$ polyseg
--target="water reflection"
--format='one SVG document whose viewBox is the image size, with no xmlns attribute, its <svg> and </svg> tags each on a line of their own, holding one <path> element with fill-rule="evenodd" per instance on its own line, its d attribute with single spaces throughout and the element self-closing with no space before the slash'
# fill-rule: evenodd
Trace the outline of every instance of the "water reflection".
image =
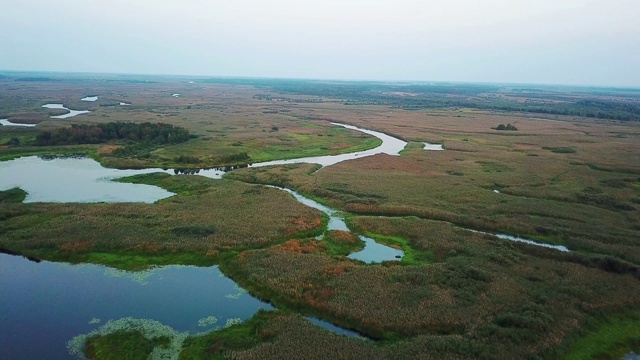
<svg viewBox="0 0 640 360">
<path fill-rule="evenodd" d="M 206 168 L 178 168 L 168 170 L 172 171 L 174 175 L 198 175 L 208 177 L 208 178 L 219 179 L 226 173 L 238 169 L 245 168 L 249 167 L 248 163 L 243 165 L 227 166 L 220 167 Z"/>
</svg>

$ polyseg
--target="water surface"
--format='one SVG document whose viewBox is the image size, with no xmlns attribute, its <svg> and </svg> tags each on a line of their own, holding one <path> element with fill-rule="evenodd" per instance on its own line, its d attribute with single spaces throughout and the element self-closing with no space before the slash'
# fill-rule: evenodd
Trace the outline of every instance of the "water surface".
<svg viewBox="0 0 640 360">
<path fill-rule="evenodd" d="M 404 255 L 403 251 L 381 244 L 370 238 L 360 235 L 358 235 L 361 240 L 366 244 L 363 249 L 357 252 L 348 255 L 349 258 L 361 261 L 369 264 L 374 263 L 379 263 L 385 261 L 400 261 Z M 323 205 L 315 201 L 305 197 L 298 193 L 290 189 L 273 186 L 268 186 L 285 191 L 293 195 L 296 200 L 305 205 L 319 210 L 327 215 L 330 219 L 326 230 L 336 230 L 349 231 L 348 227 L 338 211 Z"/>
<path fill-rule="evenodd" d="M 225 326 L 228 320 L 251 318 L 259 309 L 272 309 L 271 305 L 262 302 L 248 294 L 220 272 L 217 267 L 167 266 L 140 273 L 125 272 L 98 265 L 86 264 L 80 265 L 46 262 L 35 263 L 19 256 L 0 254 L 0 343 L 0 359 L 73 359 L 66 347 L 67 342 L 75 336 L 93 331 L 109 320 L 131 317 L 141 319 L 153 319 L 180 332 L 198 333 Z"/>
<path fill-rule="evenodd" d="M 403 251 L 383 244 L 377 243 L 374 239 L 363 236 L 359 236 L 365 243 L 365 247 L 360 251 L 348 255 L 348 258 L 361 261 L 367 263 L 379 263 L 384 261 L 401 260 L 404 255 Z"/>
<path fill-rule="evenodd" d="M 330 166 L 345 161 L 363 157 L 371 156 L 384 153 L 385 154 L 397 156 L 404 148 L 408 144 L 404 141 L 383 133 L 371 130 L 363 129 L 355 126 L 339 123 L 331 122 L 332 125 L 341 126 L 345 128 L 365 133 L 376 137 L 382 140 L 382 144 L 375 148 L 368 150 L 344 154 L 301 158 L 295 159 L 269 161 L 250 165 L 250 167 L 260 167 L 276 165 L 296 164 L 305 163 L 312 163 L 319 164 L 323 167 Z"/>
<path fill-rule="evenodd" d="M 422 143 L 424 144 L 423 148 L 424 150 L 433 151 L 443 151 L 444 149 L 442 144 L 433 144 L 426 142 Z"/>
<path fill-rule="evenodd" d="M 61 115 L 54 116 L 50 116 L 50 118 L 55 119 L 65 119 L 77 116 L 78 115 L 89 113 L 91 111 L 85 110 L 81 111 L 77 110 L 72 110 L 67 108 L 62 105 L 64 104 L 46 104 L 42 106 L 43 108 L 56 109 L 61 109 L 69 111 L 69 113 Z"/>
<path fill-rule="evenodd" d="M 85 203 L 96 202 L 135 202 L 152 203 L 158 200 L 166 198 L 175 194 L 155 186 L 140 184 L 121 183 L 110 181 L 114 178 L 161 171 L 161 169 L 121 170 L 105 168 L 93 159 L 83 157 L 47 159 L 35 156 L 31 156 L 0 162 L 0 190 L 4 190 L 19 187 L 28 193 L 24 202 L 81 202 Z"/>
<path fill-rule="evenodd" d="M 89 96 L 82 98 L 81 101 L 94 102 L 98 100 L 98 96 Z"/>
<path fill-rule="evenodd" d="M 28 127 L 32 127 L 36 126 L 36 124 L 32 124 L 14 123 L 12 122 L 7 119 L 0 119 L 0 124 L 4 126 L 15 126 Z"/>
<path fill-rule="evenodd" d="M 513 241 L 526 243 L 532 245 L 549 248 L 565 252 L 569 252 L 569 249 L 567 247 L 560 245 L 556 245 L 544 243 L 532 240 L 527 238 L 501 233 L 496 234 L 487 232 L 469 229 L 465 229 L 465 230 L 477 233 L 485 234 L 495 236 L 502 239 Z"/>
</svg>

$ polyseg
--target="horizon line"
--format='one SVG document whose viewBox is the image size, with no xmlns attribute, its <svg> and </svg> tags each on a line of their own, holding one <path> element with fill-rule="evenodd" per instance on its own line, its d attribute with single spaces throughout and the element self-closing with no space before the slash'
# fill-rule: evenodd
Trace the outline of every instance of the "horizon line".
<svg viewBox="0 0 640 360">
<path fill-rule="evenodd" d="M 385 83 L 409 83 L 426 84 L 430 83 L 439 84 L 456 84 L 479 85 L 528 86 L 569 87 L 587 88 L 624 89 L 636 90 L 640 89 L 640 85 L 600 85 L 581 83 L 554 83 L 516 82 L 482 81 L 446 80 L 436 80 L 382 79 L 351 79 L 329 78 L 298 77 L 258 76 L 228 75 L 202 75 L 167 73 L 138 73 L 116 72 L 73 71 L 47 70 L 22 70 L 0 69 L 0 74 L 7 73 L 40 73 L 66 75 L 91 75 L 124 76 L 158 77 L 177 78 L 181 77 L 194 79 L 198 78 L 262 80 L 286 80 L 309 81 L 326 81 L 350 83 L 366 82 Z"/>
</svg>

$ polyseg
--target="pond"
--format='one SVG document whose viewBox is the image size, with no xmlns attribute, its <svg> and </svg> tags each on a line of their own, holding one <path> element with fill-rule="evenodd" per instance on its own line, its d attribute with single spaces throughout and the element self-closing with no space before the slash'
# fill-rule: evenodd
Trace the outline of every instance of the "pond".
<svg viewBox="0 0 640 360">
<path fill-rule="evenodd" d="M 29 193 L 24 202 L 137 202 L 150 203 L 175 195 L 170 192 L 155 186 L 140 184 L 120 183 L 111 181 L 112 179 L 125 176 L 162 171 L 162 169 L 122 170 L 105 168 L 94 160 L 86 157 L 59 157 L 47 158 L 32 156 L 0 162 L 0 190 L 6 190 L 17 186 Z"/>
<path fill-rule="evenodd" d="M 274 309 L 270 305 L 251 296 L 220 272 L 217 267 L 167 266 L 136 273 L 115 270 L 104 266 L 88 264 L 76 265 L 43 261 L 38 263 L 19 257 L 0 253 L 0 359 L 74 359 L 66 344 L 76 336 L 99 330 L 109 320 L 116 320 L 109 325 L 118 324 L 118 319 L 131 318 L 126 320 L 158 327 L 170 327 L 176 333 L 186 333 L 193 334 L 210 331 L 252 317 L 259 309 Z"/>
<path fill-rule="evenodd" d="M 424 150 L 433 151 L 443 151 L 444 149 L 442 144 L 432 144 L 427 142 L 423 142 L 424 146 L 423 147 Z"/>
<path fill-rule="evenodd" d="M 88 96 L 80 99 L 81 101 L 94 102 L 98 100 L 98 96 Z"/>
</svg>

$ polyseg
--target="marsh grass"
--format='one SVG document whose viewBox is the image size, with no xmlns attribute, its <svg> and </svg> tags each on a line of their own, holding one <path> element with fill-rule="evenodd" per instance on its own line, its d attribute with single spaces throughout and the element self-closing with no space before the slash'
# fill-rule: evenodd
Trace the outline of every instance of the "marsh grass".
<svg viewBox="0 0 640 360">
<path fill-rule="evenodd" d="M 228 358 L 231 353 L 239 350 L 248 349 L 268 340 L 273 336 L 264 330 L 264 324 L 277 315 L 273 312 L 260 310 L 249 320 L 228 326 L 221 330 L 216 331 L 203 335 L 187 338 L 184 342 L 179 358 L 187 360 L 196 359 L 221 359 Z"/>
<path fill-rule="evenodd" d="M 242 359 L 317 358 L 419 358 L 432 359 L 559 358 L 577 348 L 586 350 L 576 356 L 618 355 L 618 339 L 632 345 L 637 339 L 638 288 L 640 175 L 640 125 L 632 123 L 615 123 L 569 116 L 480 111 L 471 108 L 423 109 L 412 107 L 412 111 L 380 105 L 277 92 L 213 79 L 192 87 L 176 79 L 150 82 L 146 80 L 114 81 L 114 95 L 102 97 L 94 104 L 82 104 L 80 97 L 104 92 L 104 81 L 39 83 L 23 86 L 13 81 L 0 81 L 0 92 L 13 94 L 3 105 L 2 113 L 34 112 L 41 119 L 49 115 L 39 107 L 44 102 L 63 102 L 68 108 L 86 108 L 94 112 L 65 122 L 43 121 L 37 128 L 52 129 L 72 123 L 143 122 L 153 120 L 187 128 L 199 137 L 183 144 L 153 150 L 143 159 L 117 159 L 98 147 L 78 148 L 112 166 L 164 166 L 185 157 L 194 167 L 244 153 L 256 160 L 346 152 L 375 145 L 375 139 L 325 125 L 328 120 L 374 129 L 411 141 L 400 157 L 382 155 L 350 161 L 319 170 L 313 165 L 234 170 L 218 183 L 196 177 L 149 176 L 125 180 L 158 185 L 179 194 L 154 204 L 1 204 L 0 247 L 50 258 L 109 263 L 130 269 L 165 263 L 209 264 L 215 262 L 246 289 L 281 308 L 303 312 L 382 340 L 376 345 L 331 334 L 286 311 L 263 317 L 260 326 L 233 325 L 226 334 L 194 341 L 195 353 L 186 353 L 185 358 L 229 357 Z M 413 250 L 414 260 L 406 264 L 391 263 L 363 265 L 342 257 L 352 244 L 334 238 L 325 243 L 307 237 L 324 229 L 326 218 L 280 191 L 239 182 L 284 185 L 334 208 L 359 214 L 351 220 L 356 230 Z M 517 234 L 570 247 L 574 252 L 567 254 L 466 231 L 453 225 Z M 36 151 L 27 145 L 35 132 L 2 131 L 0 138 L 19 137 L 22 145 L 0 148 L 0 160 Z M 424 152 L 418 142 L 446 143 L 447 151 Z M 499 123 L 517 124 L 518 132 L 500 132 L 489 129 Z M 71 152 L 73 148 L 49 148 L 44 153 Z M 609 318 L 610 335 L 597 324 Z M 115 101 L 131 103 L 126 107 L 107 107 Z M 197 225 L 198 231 L 173 232 Z M 597 344 L 594 338 L 611 339 Z"/>
<path fill-rule="evenodd" d="M 28 194 L 23 190 L 19 188 L 13 188 L 8 190 L 0 191 L 0 203 L 22 203 Z"/>
<path fill-rule="evenodd" d="M 129 332 L 122 330 L 105 335 L 94 335 L 86 340 L 84 353 L 87 358 L 94 360 L 118 360 L 123 359 L 123 354 L 126 354 L 126 359 L 135 360 L 144 360 L 149 359 L 153 351 L 156 346 L 165 347 L 169 344 L 170 340 L 168 337 L 159 337 L 151 339 L 145 338 L 143 334 L 137 331 Z"/>
<path fill-rule="evenodd" d="M 580 337 L 572 344 L 569 351 L 563 358 L 567 360 L 590 359 L 617 359 L 624 358 L 625 354 L 633 351 L 637 353 L 640 351 L 640 327 L 637 325 L 640 320 L 640 314 L 636 313 L 631 313 L 624 317 L 619 317 L 615 316 L 605 320 L 594 319 L 594 325 L 590 326 L 591 331 Z"/>
<path fill-rule="evenodd" d="M 170 176 L 166 174 L 154 174 L 130 180 L 161 186 L 179 194 L 156 204 L 48 204 L 44 203 L 26 204 L 8 204 L 0 210 L 5 220 L 0 223 L 0 247 L 40 258 L 71 262 L 92 261 L 122 268 L 140 268 L 153 264 L 189 264 L 208 265 L 223 258 L 226 253 L 276 244 L 296 236 L 315 236 L 323 231 L 328 219 L 320 212 L 302 205 L 281 190 L 223 180 L 213 180 L 198 176 Z"/>
</svg>

